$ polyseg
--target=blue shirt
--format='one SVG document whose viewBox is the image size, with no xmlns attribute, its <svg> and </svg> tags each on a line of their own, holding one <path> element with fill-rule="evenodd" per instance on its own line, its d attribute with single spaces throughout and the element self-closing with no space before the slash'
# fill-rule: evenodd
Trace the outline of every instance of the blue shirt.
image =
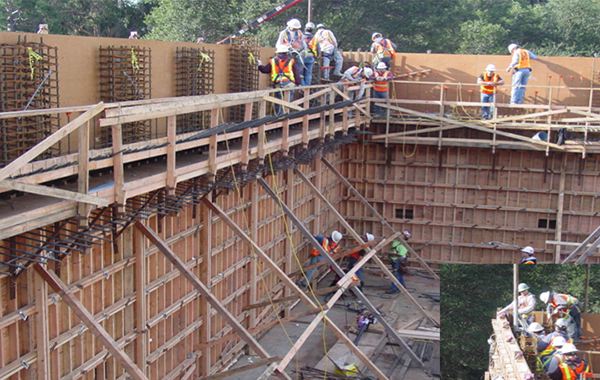
<svg viewBox="0 0 600 380">
<path fill-rule="evenodd" d="M 515 54 L 518 52 L 516 51 L 523 48 L 517 48 L 513 54 L 512 55 L 511 63 L 510 64 L 507 69 L 507 71 L 511 69 L 516 65 L 518 64 L 519 60 L 519 54 Z M 530 59 L 536 59 L 538 58 L 533 52 L 529 51 L 528 50 Z M 525 50 L 527 49 L 522 49 Z"/>
</svg>

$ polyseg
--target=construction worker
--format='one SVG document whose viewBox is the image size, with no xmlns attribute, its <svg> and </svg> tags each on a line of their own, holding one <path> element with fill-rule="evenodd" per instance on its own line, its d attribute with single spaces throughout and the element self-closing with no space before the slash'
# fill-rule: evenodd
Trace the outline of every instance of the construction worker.
<svg viewBox="0 0 600 380">
<path fill-rule="evenodd" d="M 531 66 L 531 59 L 537 59 L 537 56 L 531 51 L 521 48 L 516 43 L 512 43 L 507 47 L 512 56 L 511 61 L 506 71 L 510 73 L 513 69 L 512 80 L 511 98 L 510 103 L 513 104 L 522 104 L 525 92 L 525 87 L 527 84 L 532 71 Z"/>
<path fill-rule="evenodd" d="M 269 63 L 262 65 L 262 61 L 258 60 L 258 68 L 261 73 L 267 74 L 271 74 L 271 81 L 274 87 L 281 89 L 293 87 L 300 84 L 300 74 L 297 67 L 294 64 L 294 59 L 288 56 L 288 47 L 284 45 L 279 45 L 276 49 L 276 56 L 270 59 Z M 276 91 L 274 96 L 279 99 L 285 99 L 290 102 L 293 95 L 293 91 L 288 91 L 289 95 L 286 97 L 283 96 L 283 91 Z M 281 105 L 276 105 L 276 114 L 280 116 L 283 112 Z"/>
<path fill-rule="evenodd" d="M 393 75 L 388 69 L 387 65 L 383 62 L 379 62 L 376 67 L 376 70 L 371 78 L 374 82 L 373 83 L 373 90 L 372 99 L 388 99 L 388 92 L 389 82 L 393 80 Z M 384 115 L 380 106 L 375 103 L 375 117 L 380 117 L 387 116 L 387 109 L 386 111 L 386 115 Z"/>
<path fill-rule="evenodd" d="M 545 292 L 540 295 L 540 300 L 547 304 L 547 310 L 546 310 L 548 318 L 550 318 L 557 313 L 561 318 L 565 320 L 565 324 L 568 325 L 567 321 L 569 318 L 573 322 L 575 326 L 573 334 L 571 336 L 574 342 L 580 341 L 582 335 L 581 324 L 581 317 L 582 305 L 577 298 L 567 294 Z"/>
<path fill-rule="evenodd" d="M 518 285 L 518 291 L 520 294 L 517 301 L 518 305 L 518 313 L 520 318 L 524 319 L 527 323 L 527 325 L 533 324 L 533 312 L 535 307 L 536 301 L 535 295 L 529 292 L 529 286 L 523 282 Z M 514 309 L 514 301 L 507 306 L 499 311 L 498 314 L 503 313 Z"/>
<path fill-rule="evenodd" d="M 481 85 L 480 90 L 481 95 L 480 100 L 483 103 L 494 103 L 494 97 L 497 91 L 496 87 L 505 83 L 496 72 L 496 67 L 492 64 L 488 64 L 484 71 L 478 78 L 477 83 Z M 486 106 L 482 106 L 482 119 L 491 119 L 493 112 L 493 108 Z"/>
<path fill-rule="evenodd" d="M 526 246 L 521 250 L 522 254 L 522 259 L 520 263 L 521 264 L 535 264 L 537 263 L 537 259 L 534 255 L 534 248 L 530 246 Z"/>
<path fill-rule="evenodd" d="M 314 237 L 325 251 L 332 255 L 338 251 L 340 247 L 340 242 L 343 236 L 339 231 L 333 231 L 329 239 L 320 234 L 315 236 Z M 301 288 L 307 287 L 315 272 L 317 268 L 312 268 L 305 272 L 305 279 L 297 280 L 296 283 Z M 325 260 L 320 254 L 319 250 L 313 248 L 310 253 L 311 255 L 311 260 L 309 265 L 313 265 Z"/>
<path fill-rule="evenodd" d="M 324 80 L 330 80 L 330 70 L 329 66 L 332 59 L 334 60 L 335 64 L 333 75 L 342 76 L 343 57 L 338 48 L 338 42 L 333 32 L 325 28 L 324 24 L 317 24 L 317 31 L 315 35 L 318 45 L 318 47 L 322 55 L 322 67 L 323 71 L 322 74 Z"/>
<path fill-rule="evenodd" d="M 397 239 L 391 244 L 391 249 L 388 253 L 388 258 L 391 262 L 392 272 L 394 276 L 400 283 L 405 289 L 406 287 L 403 275 L 408 264 L 407 253 L 408 255 L 408 250 L 402 242 L 402 241 Z M 385 294 L 392 294 L 396 293 L 400 290 L 393 281 L 391 287 Z M 403 231 L 404 241 L 408 241 L 411 237 L 411 233 L 408 231 Z"/>
<path fill-rule="evenodd" d="M 342 77 L 339 82 L 342 83 L 360 83 L 360 89 L 357 98 L 358 100 L 364 96 L 365 88 L 365 81 L 373 76 L 373 70 L 369 67 L 361 68 L 357 66 L 352 66 L 344 72 Z"/>
<path fill-rule="evenodd" d="M 49 32 L 48 28 L 48 24 L 39 24 L 37 34 L 48 34 Z"/>
<path fill-rule="evenodd" d="M 395 50 L 397 46 L 392 42 L 389 39 L 383 38 L 382 34 L 378 32 L 372 33 L 372 40 L 373 42 L 370 49 L 371 53 L 375 54 L 373 62 L 374 67 L 378 67 L 377 66 L 379 62 L 384 62 L 387 67 L 391 67 L 393 62 L 392 61 L 395 56 L 396 52 Z"/>
<path fill-rule="evenodd" d="M 532 322 L 529 326 L 527 330 L 530 336 L 535 336 L 539 339 L 541 339 L 546 336 L 545 330 L 541 324 L 537 322 Z"/>
<path fill-rule="evenodd" d="M 283 45 L 289 48 L 288 53 L 295 61 L 295 65 L 299 73 L 301 74 L 304 66 L 303 57 L 307 48 L 306 42 L 303 34 L 301 30 L 302 24 L 298 19 L 294 18 L 287 21 L 287 27 L 280 32 L 276 45 L 276 47 Z"/>
<path fill-rule="evenodd" d="M 567 332 L 567 323 L 564 319 L 560 318 L 554 324 L 554 331 L 544 337 L 538 344 L 538 352 L 544 355 L 550 355 L 552 348 L 556 345 L 554 340 L 559 337 L 563 339 L 568 343 L 573 343 L 573 340 L 569 336 Z"/>
<path fill-rule="evenodd" d="M 545 358 L 540 357 L 540 361 L 543 366 L 543 370 L 549 373 L 554 372 L 563 361 L 563 357 L 561 351 L 565 344 L 570 344 L 565 341 L 565 339 L 561 337 L 555 338 L 553 343 L 555 350 L 551 355 L 544 357 Z"/>
<path fill-rule="evenodd" d="M 562 363 L 558 364 L 557 369 L 551 372 L 548 372 L 548 376 L 553 380 L 571 380 L 589 378 L 593 377 L 588 363 L 577 355 L 578 349 L 572 344 L 568 344 L 563 345 L 560 351 L 562 358 Z"/>
<path fill-rule="evenodd" d="M 305 26 L 305 30 L 304 37 L 306 44 L 307 48 L 305 51 L 305 55 L 303 59 L 304 63 L 304 66 L 302 70 L 302 85 L 305 86 L 311 85 L 312 79 L 312 72 L 313 66 L 318 55 L 318 45 L 317 40 L 313 33 L 315 29 L 315 24 L 309 21 Z"/>
<path fill-rule="evenodd" d="M 353 253 L 349 256 L 348 269 L 351 270 L 360 259 L 366 254 L 366 249 L 361 250 Z M 361 292 L 364 285 L 363 276 L 363 267 L 357 270 L 356 275 L 360 281 L 360 286 Z M 374 235 L 370 233 L 366 233 L 363 239 L 366 242 L 372 242 L 374 239 Z"/>
</svg>

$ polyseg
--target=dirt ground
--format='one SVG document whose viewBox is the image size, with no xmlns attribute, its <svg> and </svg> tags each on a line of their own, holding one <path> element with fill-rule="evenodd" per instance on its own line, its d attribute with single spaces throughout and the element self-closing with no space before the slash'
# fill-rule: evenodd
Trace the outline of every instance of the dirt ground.
<svg viewBox="0 0 600 380">
<path fill-rule="evenodd" d="M 403 339 L 421 359 L 423 363 L 423 368 L 410 359 L 401 346 L 376 331 L 384 330 L 382 324 L 376 324 L 361 336 L 358 346 L 368 356 L 372 355 L 376 347 L 382 347 L 381 352 L 371 359 L 388 378 L 396 380 L 403 379 L 420 380 L 439 378 L 439 341 L 420 341 L 409 339 Z M 438 331 L 428 319 L 424 319 L 420 313 L 406 295 L 399 293 L 391 295 L 383 294 L 390 286 L 390 280 L 377 275 L 382 272 L 378 268 L 370 267 L 365 270 L 364 278 L 365 282 L 364 293 L 373 305 L 375 305 L 394 328 L 414 330 L 421 326 L 425 332 Z M 331 331 L 320 323 L 287 367 L 286 372 L 294 379 L 311 379 L 324 377 L 310 377 L 305 367 L 325 369 L 324 364 L 332 360 L 358 364 L 359 370 L 362 366 L 360 361 L 339 341 Z M 310 315 L 271 329 L 258 340 L 269 354 L 281 357 L 285 356 L 313 319 L 315 315 Z M 439 282 L 432 279 L 426 271 L 413 268 L 405 278 L 407 288 L 423 309 L 429 312 L 439 321 L 440 315 L 439 303 L 427 295 L 435 295 L 439 301 Z M 329 318 L 346 333 L 353 342 L 357 336 L 353 333 L 348 331 L 347 326 L 356 325 L 357 313 L 355 308 L 362 306 L 350 292 L 346 292 L 344 299 L 340 299 L 328 313 Z M 259 368 L 228 377 L 227 380 L 241 380 L 256 379 L 265 371 L 266 365 Z M 231 368 L 243 366 L 261 359 L 256 356 L 244 355 Z M 334 275 L 330 273 L 319 283 L 318 288 L 328 287 Z M 291 312 L 295 314 L 305 310 L 304 304 L 298 303 Z M 364 378 L 377 378 L 367 369 Z M 319 301 L 324 305 L 327 297 L 319 294 Z M 329 357 L 324 357 L 326 349 Z M 329 364 L 329 368 L 333 369 L 333 364 Z M 412 322 L 412 326 L 405 327 Z M 275 379 L 275 375 L 268 378 Z M 374 342 L 383 342 L 378 345 Z"/>
</svg>

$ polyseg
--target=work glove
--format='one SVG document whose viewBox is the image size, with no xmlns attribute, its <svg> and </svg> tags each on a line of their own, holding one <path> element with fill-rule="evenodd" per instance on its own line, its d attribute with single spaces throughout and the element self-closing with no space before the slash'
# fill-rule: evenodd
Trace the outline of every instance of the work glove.
<svg viewBox="0 0 600 380">
<path fill-rule="evenodd" d="M 511 68 L 509 67 L 507 67 L 506 71 L 509 72 L 511 71 Z"/>
<path fill-rule="evenodd" d="M 257 64 L 260 66 L 262 66 L 262 61 L 261 60 L 257 60 Z"/>
</svg>

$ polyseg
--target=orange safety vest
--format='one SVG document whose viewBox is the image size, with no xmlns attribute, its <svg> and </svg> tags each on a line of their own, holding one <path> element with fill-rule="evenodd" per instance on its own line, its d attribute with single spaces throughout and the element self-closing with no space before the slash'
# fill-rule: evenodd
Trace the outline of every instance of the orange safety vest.
<svg viewBox="0 0 600 380">
<path fill-rule="evenodd" d="M 328 252 L 329 250 L 330 244 L 329 246 L 329 241 L 327 238 L 323 237 L 323 239 L 321 243 L 322 248 L 326 251 Z M 313 248 L 310 253 L 313 256 L 319 256 L 320 254 L 320 252 L 315 248 Z"/>
<path fill-rule="evenodd" d="M 480 88 L 481 93 L 488 94 L 492 94 L 496 93 L 496 86 L 490 85 L 481 85 Z M 499 78 L 498 74 L 494 73 L 491 77 L 488 77 L 485 71 L 482 74 L 482 78 L 484 82 L 498 82 Z"/>
<path fill-rule="evenodd" d="M 377 71 L 375 71 L 375 80 L 373 83 L 373 88 L 375 91 L 382 92 L 387 92 L 388 90 L 388 82 L 390 81 L 383 80 L 379 80 L 377 79 L 383 78 L 387 78 L 390 73 L 390 71 L 386 71 L 385 73 L 381 74 Z"/>
<path fill-rule="evenodd" d="M 271 59 L 271 79 L 272 83 L 276 84 L 290 82 L 295 82 L 295 78 L 293 70 L 294 60 L 293 58 L 289 58 L 285 61 L 282 61 L 275 57 Z"/>
<path fill-rule="evenodd" d="M 518 48 L 516 52 L 519 56 L 519 60 L 517 64 L 515 66 L 516 69 L 531 68 L 530 57 L 529 51 L 525 49 Z"/>
<path fill-rule="evenodd" d="M 359 81 L 356 79 L 360 77 L 362 73 L 362 69 L 360 69 L 356 66 L 352 66 L 352 67 L 347 70 L 352 70 L 350 74 L 354 81 L 359 82 L 367 81 L 366 80 L 366 78 L 363 78 Z M 348 81 L 347 78 L 344 77 L 342 80 L 343 82 L 347 82 Z"/>
<path fill-rule="evenodd" d="M 553 343 L 554 343 L 554 339 L 561 335 L 555 334 L 557 333 L 552 333 L 553 335 L 549 345 L 543 351 L 538 353 L 541 356 L 550 356 L 554 355 L 557 351 Z M 573 341 L 572 338 L 568 337 L 568 339 L 565 339 L 566 343 L 571 343 L 572 345 Z"/>
<path fill-rule="evenodd" d="M 589 365 L 583 360 L 577 367 L 572 362 L 565 361 L 558 365 L 562 372 L 563 380 L 574 380 L 584 378 L 592 378 L 593 374 L 590 371 Z"/>
<path fill-rule="evenodd" d="M 392 56 L 390 57 L 394 58 L 395 56 L 395 51 L 389 39 L 382 39 L 382 40 L 375 42 L 376 50 L 376 55 L 380 58 Z"/>
<path fill-rule="evenodd" d="M 318 55 L 318 45 L 316 36 L 311 37 L 313 38 L 305 38 L 307 45 L 309 54 L 311 54 L 315 57 L 319 56 Z"/>
<path fill-rule="evenodd" d="M 573 304 L 579 301 L 574 297 L 569 295 L 557 293 L 553 295 L 552 302 L 553 305 L 556 309 L 559 306 L 556 301 L 556 298 L 563 298 L 564 300 L 567 304 L 567 309 L 571 309 Z"/>
</svg>

